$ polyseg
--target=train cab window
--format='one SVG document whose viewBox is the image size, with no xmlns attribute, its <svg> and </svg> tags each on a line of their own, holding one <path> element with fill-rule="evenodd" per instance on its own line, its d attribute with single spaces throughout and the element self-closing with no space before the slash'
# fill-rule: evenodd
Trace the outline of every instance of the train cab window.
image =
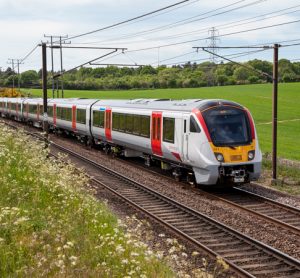
<svg viewBox="0 0 300 278">
<path fill-rule="evenodd" d="M 103 128 L 104 126 L 104 111 L 102 111 L 94 110 L 93 113 L 93 126 Z"/>
<path fill-rule="evenodd" d="M 118 131 L 120 126 L 120 113 L 118 113 L 114 112 L 112 118 L 113 116 L 112 123 L 112 129 L 116 131 Z"/>
<path fill-rule="evenodd" d="M 76 121 L 77 123 L 86 124 L 86 110 L 84 109 L 77 109 L 76 112 Z"/>
<path fill-rule="evenodd" d="M 168 118 L 164 117 L 163 120 L 163 141 L 166 142 L 170 143 L 174 143 L 175 124 L 175 118 Z"/>
<path fill-rule="evenodd" d="M 190 118 L 190 132 L 193 133 L 200 133 L 201 131 L 201 130 L 194 117 L 192 115 Z"/>
</svg>

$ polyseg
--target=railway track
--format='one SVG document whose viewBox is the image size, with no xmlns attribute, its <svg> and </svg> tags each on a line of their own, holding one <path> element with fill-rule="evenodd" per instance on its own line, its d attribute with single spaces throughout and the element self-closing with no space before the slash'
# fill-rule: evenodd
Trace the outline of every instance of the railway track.
<svg viewBox="0 0 300 278">
<path fill-rule="evenodd" d="M 204 194 L 206 197 L 224 202 L 229 205 L 252 214 L 257 216 L 273 224 L 284 228 L 287 230 L 300 236 L 300 209 L 284 204 L 262 196 L 242 189 L 240 188 L 234 187 L 232 188 L 227 188 L 224 192 L 224 189 L 220 191 L 212 190 L 210 188 L 206 189 L 203 188 L 199 189 L 189 188 L 196 194 Z M 161 176 L 172 181 L 172 182 L 177 183 L 172 177 L 165 175 L 159 171 L 152 170 L 146 167 L 141 166 L 134 162 L 128 162 L 139 168 Z M 183 183 L 178 182 L 179 185 Z"/>
<path fill-rule="evenodd" d="M 97 173 L 92 179 L 92 181 L 106 188 L 130 204 L 174 231 L 180 236 L 188 240 L 209 254 L 214 257 L 221 256 L 234 272 L 243 277 L 299 277 L 300 269 L 300 261 L 297 260 L 283 253 L 264 244 L 246 236 L 216 221 L 165 196 L 97 163 L 83 156 L 57 144 L 51 143 L 52 146 L 78 159 L 89 167 L 94 167 Z"/>
<path fill-rule="evenodd" d="M 72 156 L 87 164 L 89 168 L 92 166 L 97 170 L 97 174 L 92 178 L 92 181 L 106 188 L 136 208 L 158 221 L 211 255 L 215 257 L 220 256 L 228 263 L 232 270 L 244 277 L 299 277 L 300 269 L 300 261 L 297 260 L 281 252 L 242 234 L 198 212 L 179 203 L 116 172 L 62 146 L 52 143 L 51 146 Z"/>
</svg>

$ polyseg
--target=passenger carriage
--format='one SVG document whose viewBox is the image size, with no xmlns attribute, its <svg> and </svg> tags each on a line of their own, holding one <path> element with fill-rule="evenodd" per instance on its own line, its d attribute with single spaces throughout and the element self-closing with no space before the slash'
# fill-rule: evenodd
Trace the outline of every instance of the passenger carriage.
<svg viewBox="0 0 300 278">
<path fill-rule="evenodd" d="M 247 109 L 236 103 L 223 100 L 202 100 L 198 99 L 174 101 L 162 99 L 108 100 L 82 99 L 48 99 L 48 121 L 52 130 L 71 134 L 86 142 L 100 144 L 106 152 L 110 152 L 128 157 L 144 157 L 146 165 L 150 165 L 152 161 L 159 161 L 163 169 L 170 170 L 177 179 L 185 178 L 190 182 L 209 185 L 220 183 L 228 183 L 240 184 L 258 179 L 261 169 L 261 162 L 262 158 L 252 117 Z M 21 112 L 24 120 L 40 127 L 43 119 L 43 99 L 37 99 L 13 100 L 1 98 L 0 103 L 1 115 L 9 113 L 16 116 Z"/>
</svg>

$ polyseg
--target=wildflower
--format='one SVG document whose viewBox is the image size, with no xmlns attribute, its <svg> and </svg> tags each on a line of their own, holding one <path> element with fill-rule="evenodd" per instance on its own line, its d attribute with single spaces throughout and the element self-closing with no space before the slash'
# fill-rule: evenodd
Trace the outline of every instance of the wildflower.
<svg viewBox="0 0 300 278">
<path fill-rule="evenodd" d="M 64 268 L 65 267 L 64 262 L 63 260 L 60 260 L 55 263 L 57 267 L 62 268 Z"/>
<path fill-rule="evenodd" d="M 124 259 L 120 262 L 123 264 L 128 264 L 129 260 L 128 262 L 128 259 Z"/>
<path fill-rule="evenodd" d="M 229 266 L 224 260 L 224 259 L 218 256 L 217 257 L 217 264 L 221 266 L 224 270 L 228 270 Z"/>
<path fill-rule="evenodd" d="M 157 236 L 161 237 L 165 237 L 165 234 L 162 233 Z"/>
<path fill-rule="evenodd" d="M 196 256 L 200 254 L 198 253 L 200 252 L 194 251 L 192 252 L 192 256 Z"/>
</svg>

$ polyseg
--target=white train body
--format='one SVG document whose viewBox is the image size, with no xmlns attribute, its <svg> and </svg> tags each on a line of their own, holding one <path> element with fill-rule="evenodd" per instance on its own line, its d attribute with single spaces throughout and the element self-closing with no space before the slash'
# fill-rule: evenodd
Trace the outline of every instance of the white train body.
<svg viewBox="0 0 300 278">
<path fill-rule="evenodd" d="M 51 129 L 64 131 L 91 142 L 102 145 L 106 148 L 128 157 L 144 157 L 148 163 L 153 160 L 161 161 L 163 168 L 171 170 L 175 176 L 184 175 L 195 180 L 199 184 L 210 185 L 227 182 L 240 184 L 258 179 L 261 169 L 261 161 L 262 157 L 252 117 L 247 109 L 236 103 L 223 100 L 185 100 L 179 101 L 148 99 L 123 100 L 69 99 L 48 99 L 48 120 Z M 0 113 L 4 116 L 31 122 L 38 127 L 42 120 L 42 99 L 18 99 L 0 98 Z M 10 108 L 12 103 L 18 103 L 13 108 L 17 107 L 16 110 Z"/>
</svg>

